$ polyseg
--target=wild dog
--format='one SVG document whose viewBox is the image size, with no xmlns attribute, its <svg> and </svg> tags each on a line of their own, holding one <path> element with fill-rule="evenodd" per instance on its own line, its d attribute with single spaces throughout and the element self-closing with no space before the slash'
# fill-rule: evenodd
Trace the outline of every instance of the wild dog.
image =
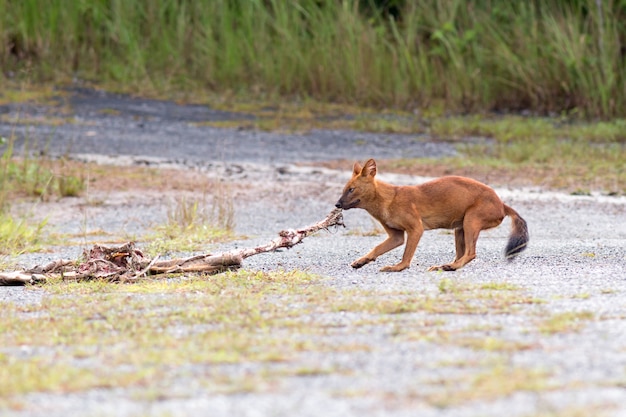
<svg viewBox="0 0 626 417">
<path fill-rule="evenodd" d="M 358 162 L 354 164 L 352 177 L 346 184 L 336 207 L 345 210 L 356 208 L 363 208 L 382 225 L 388 235 L 387 239 L 364 256 L 356 260 L 350 265 L 354 268 L 359 268 L 375 260 L 381 255 L 404 244 L 406 235 L 406 244 L 402 260 L 396 265 L 383 267 L 381 271 L 392 272 L 401 271 L 409 267 L 424 230 L 441 229 L 454 229 L 456 256 L 451 263 L 430 267 L 428 271 L 454 271 L 464 266 L 476 257 L 476 243 L 480 232 L 500 225 L 506 215 L 512 217 L 512 229 L 505 250 L 505 257 L 510 260 L 527 248 L 529 237 L 526 221 L 512 208 L 502 202 L 493 189 L 482 183 L 472 179 L 458 176 L 448 176 L 435 179 L 420 185 L 406 186 L 396 186 L 376 179 L 377 169 L 375 160 L 369 159 L 362 168 Z"/>
</svg>

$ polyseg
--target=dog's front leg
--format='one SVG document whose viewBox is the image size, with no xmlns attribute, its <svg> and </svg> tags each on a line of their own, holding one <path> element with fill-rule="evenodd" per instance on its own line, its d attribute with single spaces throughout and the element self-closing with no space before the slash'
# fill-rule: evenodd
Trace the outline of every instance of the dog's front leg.
<svg viewBox="0 0 626 417">
<path fill-rule="evenodd" d="M 391 266 L 386 266 L 381 269 L 382 272 L 398 272 L 403 270 L 409 267 L 416 250 L 418 244 L 420 240 L 423 233 L 423 228 L 421 226 L 417 228 L 412 230 L 407 230 L 407 242 L 403 256 L 401 262 L 395 265 Z"/>
<path fill-rule="evenodd" d="M 387 227 L 383 225 L 388 234 L 388 238 L 363 257 L 358 259 L 350 265 L 354 268 L 359 268 L 373 261 L 381 255 L 391 250 L 400 246 L 404 243 L 404 231 Z"/>
</svg>

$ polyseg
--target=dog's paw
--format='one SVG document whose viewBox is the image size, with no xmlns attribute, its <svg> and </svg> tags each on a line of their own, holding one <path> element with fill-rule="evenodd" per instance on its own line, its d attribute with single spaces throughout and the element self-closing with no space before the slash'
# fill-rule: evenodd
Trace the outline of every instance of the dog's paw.
<svg viewBox="0 0 626 417">
<path fill-rule="evenodd" d="M 429 268 L 428 269 L 429 272 L 438 271 L 453 271 L 457 270 L 450 265 L 439 265 L 437 266 L 432 266 Z"/>
<path fill-rule="evenodd" d="M 407 268 L 408 267 L 397 265 L 393 265 L 395 266 L 386 266 L 380 269 L 381 272 L 398 272 L 403 270 Z"/>
<path fill-rule="evenodd" d="M 360 268 L 370 262 L 369 260 L 363 259 L 359 259 L 355 261 L 350 265 L 355 269 L 356 269 Z"/>
</svg>

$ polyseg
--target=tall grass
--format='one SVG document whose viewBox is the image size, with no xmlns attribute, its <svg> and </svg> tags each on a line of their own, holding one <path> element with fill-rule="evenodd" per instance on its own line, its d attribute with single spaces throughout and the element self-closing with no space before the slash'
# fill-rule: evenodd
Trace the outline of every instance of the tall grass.
<svg viewBox="0 0 626 417">
<path fill-rule="evenodd" d="M 63 0 L 0 0 L 0 61 L 5 75 L 25 75 L 39 79 L 58 81 L 73 77 L 109 83 L 124 89 L 142 92 L 203 91 L 230 92 L 258 95 L 305 96 L 323 100 L 403 108 L 436 106 L 455 111 L 513 110 L 527 109 L 538 112 L 577 112 L 587 116 L 626 116 L 626 2 L 622 0 L 539 0 L 515 2 L 448 0 L 421 0 L 400 2 L 396 19 L 372 0 L 307 0 L 291 1 L 269 0 L 86 0 L 71 2 Z"/>
</svg>

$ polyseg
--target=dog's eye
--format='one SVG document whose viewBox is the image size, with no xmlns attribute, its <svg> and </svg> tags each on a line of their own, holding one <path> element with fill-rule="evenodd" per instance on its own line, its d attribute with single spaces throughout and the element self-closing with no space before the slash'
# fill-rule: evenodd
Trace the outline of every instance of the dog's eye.
<svg viewBox="0 0 626 417">
<path fill-rule="evenodd" d="M 354 190 L 354 188 L 349 188 L 348 191 L 350 193 L 352 193 Z"/>
</svg>

